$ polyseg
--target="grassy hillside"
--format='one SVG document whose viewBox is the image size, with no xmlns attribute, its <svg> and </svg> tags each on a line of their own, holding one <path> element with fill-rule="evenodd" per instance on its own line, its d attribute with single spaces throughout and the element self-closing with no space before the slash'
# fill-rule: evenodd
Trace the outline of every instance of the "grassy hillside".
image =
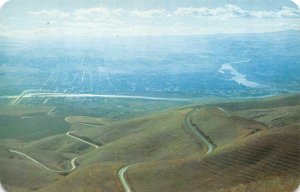
<svg viewBox="0 0 300 192">
<path fill-rule="evenodd" d="M 240 141 L 225 149 L 199 159 L 181 160 L 177 160 L 140 165 L 136 166 L 129 170 L 127 174 L 131 184 L 136 191 L 194 191 L 275 191 L 293 191 L 298 185 L 300 181 L 300 168 L 299 163 L 300 159 L 299 148 L 299 129 L 290 129 L 284 130 L 269 130 L 250 136 L 243 141 Z"/>
<path fill-rule="evenodd" d="M 246 136 L 250 135 L 262 130 L 267 129 L 267 126 L 252 119 L 245 118 L 235 115 L 228 111 L 221 109 L 213 107 L 201 107 L 193 113 L 191 117 L 191 121 L 196 124 L 199 129 L 200 129 L 207 135 L 211 138 L 218 147 L 222 147 L 227 144 L 231 144 L 231 143 L 239 140 L 243 140 Z"/>
<path fill-rule="evenodd" d="M 66 117 L 69 119 L 66 119 L 72 123 L 77 124 L 84 124 L 99 125 L 99 126 L 104 125 L 107 123 L 105 119 L 101 118 L 90 117 L 86 116 L 69 116 L 71 117 Z"/>
<path fill-rule="evenodd" d="M 50 172 L 28 160 L 26 158 L 18 157 L 11 153 L 1 147 L 0 152 L 0 178 L 1 182 L 5 187 L 9 191 L 32 191 L 36 189 L 44 187 L 57 180 L 61 179 L 62 177 L 61 175 Z"/>
<path fill-rule="evenodd" d="M 130 167 L 125 174 L 130 187 L 134 191 L 160 191 L 164 192 L 173 191 L 205 192 L 216 191 L 265 191 L 269 192 L 278 191 L 293 191 L 300 183 L 300 119 L 300 112 L 299 95 L 290 95 L 249 101 L 241 101 L 194 106 L 190 106 L 156 113 L 142 117 L 114 120 L 105 116 L 91 117 L 83 115 L 76 116 L 66 113 L 55 113 L 50 115 L 46 112 L 40 112 L 26 113 L 32 118 L 22 118 L 23 114 L 18 113 L 14 114 L 11 109 L 8 114 L 1 112 L 3 124 L 1 128 L 4 134 L 0 136 L 0 179 L 2 184 L 12 191 L 31 191 L 35 189 L 39 191 L 123 191 L 117 173 L 120 168 L 129 164 L 142 163 Z M 25 153 L 54 169 L 68 169 L 72 158 L 79 156 L 76 163 L 79 167 L 69 174 L 51 173 L 26 158 L 7 152 L 11 148 L 16 149 Z M 205 144 L 191 132 L 189 127 L 185 127 L 184 120 L 187 114 L 192 111 L 189 122 L 216 144 L 215 150 L 209 154 L 205 154 L 206 150 Z M 102 144 L 96 149 L 89 145 L 66 135 L 67 131 L 76 131 L 71 134 Z M 14 130 L 3 130 L 8 127 Z M 65 117 L 70 117 L 68 122 Z"/>
<path fill-rule="evenodd" d="M 183 129 L 182 124 L 184 116 L 187 110 L 183 110 L 179 111 L 174 111 L 168 112 L 155 116 L 145 117 L 117 123 L 110 126 L 101 128 L 100 131 L 90 129 L 80 132 L 91 138 L 100 140 L 104 145 L 98 149 L 84 155 L 79 158 L 79 162 L 86 164 L 97 162 L 118 161 L 130 163 L 137 162 L 152 161 L 166 159 L 174 159 L 192 156 L 200 156 L 204 150 L 202 144 L 192 139 L 185 129 Z"/>
<path fill-rule="evenodd" d="M 85 191 L 102 192 L 112 192 L 123 191 L 117 177 L 116 172 L 122 164 L 118 163 L 96 163 L 85 167 L 81 168 L 67 176 L 48 186 L 44 188 L 37 190 L 39 192 L 49 192 L 66 191 L 87 192 Z"/>
<path fill-rule="evenodd" d="M 54 107 L 52 106 L 45 106 L 41 105 L 37 106 L 25 105 L 17 105 L 11 106 L 5 105 L 0 107 L 0 115 L 18 116 L 31 116 L 36 114 L 45 113 L 46 113 Z"/>
<path fill-rule="evenodd" d="M 298 102 L 295 97 L 290 97 L 283 98 L 266 99 L 259 102 L 261 108 L 253 109 L 253 105 L 247 110 L 244 106 L 242 111 L 237 111 L 236 108 L 237 103 L 225 104 L 220 106 L 226 106 L 227 112 L 215 107 L 208 106 L 197 109 L 191 118 L 194 123 L 218 145 L 215 151 L 209 155 L 205 155 L 199 158 L 176 160 L 143 164 L 135 166 L 128 170 L 127 177 L 131 185 L 135 191 L 250 191 L 293 191 L 300 184 L 300 130 L 298 118 L 300 109 Z M 271 104 L 283 100 L 286 99 L 287 106 L 279 106 L 282 104 L 277 104 L 272 107 Z M 227 109 L 235 109 L 233 112 Z"/>
<path fill-rule="evenodd" d="M 210 104 L 213 106 L 217 106 L 233 111 L 237 111 L 253 109 L 267 109 L 276 107 L 289 106 L 300 105 L 299 94 L 291 94 L 289 95 L 285 95 L 272 97 L 253 99 L 246 99 L 237 101 L 233 101 L 220 103 Z"/>
<path fill-rule="evenodd" d="M 50 136 L 52 135 L 66 133 L 69 128 L 69 124 L 61 117 L 50 117 L 46 116 L 29 118 L 24 118 L 17 116 L 6 116 L 2 115 L 0 118 L 1 123 L 0 132 L 0 139 L 6 139 L 11 138 L 18 139 L 24 141 L 33 141 L 41 138 Z"/>
<path fill-rule="evenodd" d="M 288 106 L 276 107 L 269 109 L 255 109 L 245 110 L 237 112 L 237 114 L 246 118 L 254 119 L 256 121 L 261 122 L 266 124 L 270 127 L 276 128 L 280 128 L 292 126 L 300 126 L 300 105 L 296 105 Z"/>
</svg>

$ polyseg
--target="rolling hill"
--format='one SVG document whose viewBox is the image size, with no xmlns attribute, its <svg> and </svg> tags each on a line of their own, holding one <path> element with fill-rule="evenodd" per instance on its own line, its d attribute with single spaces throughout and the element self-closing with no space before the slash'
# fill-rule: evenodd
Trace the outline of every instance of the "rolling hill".
<svg viewBox="0 0 300 192">
<path fill-rule="evenodd" d="M 47 134 L 43 132 L 39 133 L 37 137 L 29 137 L 25 140 L 19 135 L 17 139 L 5 137 L 1 138 L 0 175 L 1 183 L 10 191 L 100 191 L 107 192 L 124 190 L 118 175 L 119 170 L 126 165 L 131 165 L 124 174 L 125 179 L 131 191 L 179 191 L 207 191 L 293 191 L 300 183 L 300 129 L 299 119 L 300 115 L 299 94 L 261 99 L 196 105 L 178 108 L 145 116 L 116 121 L 102 117 L 71 116 L 68 123 L 65 119 L 67 114 L 36 116 L 39 120 L 63 127 L 58 131 L 57 127 Z M 63 174 L 50 172 L 26 158 L 8 152 L 9 147 L 22 151 L 47 165 L 57 169 L 66 169 L 70 167 L 70 161 L 73 157 L 78 156 L 76 163 L 77 167 L 74 171 Z M 66 135 L 66 131 L 75 131 L 75 136 L 102 144 L 97 149 L 85 143 L 71 138 Z M 208 153 L 208 145 L 204 140 L 213 145 L 213 150 Z M 199 132 L 203 137 L 199 139 L 194 133 L 193 129 Z M 10 111 L 11 118 L 19 118 L 19 114 L 14 114 Z M 7 120 L 7 126 L 11 125 L 13 121 Z"/>
</svg>

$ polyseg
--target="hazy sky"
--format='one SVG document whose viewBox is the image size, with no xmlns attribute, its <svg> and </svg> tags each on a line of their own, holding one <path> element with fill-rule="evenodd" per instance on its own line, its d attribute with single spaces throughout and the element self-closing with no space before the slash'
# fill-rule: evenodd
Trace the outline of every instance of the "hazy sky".
<svg viewBox="0 0 300 192">
<path fill-rule="evenodd" d="M 269 32 L 295 29 L 300 30 L 300 12 L 298 8 L 292 1 L 284 0 L 41 0 L 11 0 L 3 6 L 0 12 L 0 35 L 17 37 L 22 38 L 43 37 L 68 36 L 97 36 L 114 35 L 125 36 L 148 35 L 191 35 L 225 33 L 248 33 Z"/>
</svg>

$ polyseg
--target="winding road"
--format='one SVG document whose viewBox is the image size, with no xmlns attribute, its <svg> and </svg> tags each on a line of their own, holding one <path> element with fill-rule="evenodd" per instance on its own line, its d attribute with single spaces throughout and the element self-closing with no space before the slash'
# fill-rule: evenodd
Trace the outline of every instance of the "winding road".
<svg viewBox="0 0 300 192">
<path fill-rule="evenodd" d="M 211 141 L 206 138 L 202 133 L 198 131 L 196 127 L 191 124 L 191 120 L 190 119 L 192 118 L 190 118 L 193 112 L 194 112 L 198 109 L 196 108 L 193 109 L 193 110 L 188 113 L 187 114 L 185 117 L 184 121 L 184 125 L 186 128 L 191 130 L 199 139 L 201 141 L 206 145 L 207 149 L 206 153 L 204 154 L 208 154 L 211 153 L 214 149 L 215 147 L 213 143 L 211 143 Z"/>
<path fill-rule="evenodd" d="M 37 160 L 24 153 L 20 152 L 16 150 L 9 150 L 9 152 L 14 153 L 27 158 L 28 159 L 41 166 L 49 171 L 59 173 L 64 173 L 72 171 L 77 168 L 76 164 L 76 160 L 79 156 L 76 157 L 71 160 L 71 166 L 73 167 L 67 170 L 54 170 L 48 167 Z M 72 138 L 92 146 L 97 149 L 99 146 L 92 143 L 76 136 L 70 134 L 76 131 L 70 131 L 66 133 L 66 135 Z M 67 121 L 66 119 L 68 118 L 65 118 L 65 120 L 70 123 L 72 123 L 71 121 Z"/>
<path fill-rule="evenodd" d="M 118 172 L 118 176 L 121 183 L 123 187 L 125 192 L 131 192 L 131 190 L 124 176 L 124 175 L 129 167 L 131 167 L 137 164 L 131 164 L 133 165 L 128 165 L 124 167 L 121 168 Z"/>
<path fill-rule="evenodd" d="M 188 129 L 189 129 L 198 137 L 201 142 L 205 143 L 207 150 L 205 154 L 208 154 L 212 152 L 215 148 L 214 144 L 209 140 L 200 132 L 198 131 L 196 127 L 191 124 L 190 118 L 193 112 L 194 112 L 198 109 L 196 108 L 193 109 L 193 110 L 187 113 L 184 119 L 184 126 Z M 125 192 L 132 192 L 128 183 L 126 180 L 125 176 L 124 176 L 126 172 L 130 167 L 135 166 L 139 164 L 144 164 L 142 163 L 137 163 L 135 164 L 128 165 L 126 166 L 121 168 L 118 172 L 118 176 L 121 183 Z"/>
<path fill-rule="evenodd" d="M 217 107 L 217 109 L 218 109 L 224 113 L 225 115 L 229 116 L 231 114 L 229 112 L 220 107 Z"/>
<path fill-rule="evenodd" d="M 47 113 L 47 115 L 52 116 L 50 115 L 54 115 L 53 111 L 57 108 L 55 107 L 51 108 Z"/>
<path fill-rule="evenodd" d="M 200 132 L 199 132 L 195 126 L 191 124 L 191 116 L 197 109 L 198 108 L 194 108 L 193 110 L 187 113 L 184 119 L 184 123 L 185 128 L 190 129 L 194 135 L 195 134 L 199 139 L 199 140 L 205 144 L 207 148 L 207 150 L 205 154 L 209 154 L 213 151 L 215 147 L 213 143 L 211 143 L 211 141 L 206 138 L 207 137 Z M 71 160 L 71 166 L 73 167 L 67 170 L 54 170 L 48 167 L 35 159 L 24 153 L 14 150 L 8 150 L 12 153 L 14 153 L 23 156 L 37 164 L 41 166 L 49 171 L 58 173 L 62 173 L 69 172 L 77 168 L 76 164 L 76 160 L 79 156 L 76 157 Z M 121 183 L 125 192 L 132 192 L 129 185 L 126 180 L 125 176 L 126 172 L 130 167 L 135 166 L 141 164 L 145 164 L 143 163 L 136 163 L 134 164 L 128 165 L 121 168 L 118 172 L 118 176 Z M 85 143 L 92 146 L 97 149 L 99 146 L 96 145 L 92 143 L 81 138 L 75 136 L 71 134 L 75 131 L 70 131 L 66 133 L 66 135 L 81 142 Z M 70 123 L 72 123 L 69 117 L 66 117 L 65 120 Z M 224 112 L 224 113 L 228 113 L 226 111 L 221 108 L 217 108 L 220 110 Z"/>
<path fill-rule="evenodd" d="M 6 191 L 3 187 L 1 183 L 0 184 L 0 192 L 6 192 Z"/>
<path fill-rule="evenodd" d="M 90 142 L 75 136 L 70 134 L 71 133 L 76 132 L 74 131 L 69 131 L 71 132 L 67 132 L 66 135 L 72 138 L 80 141 L 92 146 L 96 148 L 100 147 L 99 146 L 94 144 Z"/>
<path fill-rule="evenodd" d="M 73 124 L 81 125 L 85 126 L 89 126 L 96 127 L 101 126 L 103 125 L 97 124 L 84 123 L 76 122 L 72 122 L 70 121 L 70 117 L 66 117 L 65 120 L 66 121 Z"/>
<path fill-rule="evenodd" d="M 19 155 L 23 156 L 27 158 L 37 164 L 41 166 L 49 171 L 58 173 L 62 173 L 69 172 L 75 169 L 76 167 L 76 166 L 75 162 L 78 157 L 76 157 L 71 160 L 71 164 L 72 168 L 67 170 L 54 170 L 50 168 L 33 158 L 28 155 L 27 155 L 24 153 L 14 150 L 9 150 L 9 152 L 18 154 Z"/>
</svg>

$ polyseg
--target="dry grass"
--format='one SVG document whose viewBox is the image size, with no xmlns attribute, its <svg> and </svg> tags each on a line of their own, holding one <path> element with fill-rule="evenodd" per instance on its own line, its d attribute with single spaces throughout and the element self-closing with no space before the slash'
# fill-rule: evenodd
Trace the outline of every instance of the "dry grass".
<svg viewBox="0 0 300 192">
<path fill-rule="evenodd" d="M 202 107 L 194 112 L 191 119 L 197 126 L 200 129 L 207 135 L 208 135 L 215 144 L 219 147 L 226 145 L 241 139 L 256 132 L 267 128 L 265 125 L 256 121 L 251 119 L 247 119 L 236 115 L 233 115 L 229 112 L 225 113 L 217 108 L 208 108 Z"/>
<path fill-rule="evenodd" d="M 97 162 L 116 162 L 114 161 L 130 163 L 171 159 L 185 158 L 191 156 L 200 156 L 203 152 L 205 150 L 202 145 L 197 145 L 185 131 L 182 127 L 183 118 L 187 110 L 180 111 L 175 111 L 169 112 L 155 116 L 140 118 L 129 121 L 121 122 L 108 127 L 101 128 L 98 132 L 94 129 L 93 139 L 97 139 L 105 144 L 96 150 L 79 157 L 79 162 L 85 165 Z M 88 129 L 85 133 L 88 134 L 92 129 Z"/>
<path fill-rule="evenodd" d="M 94 192 L 113 192 L 120 191 L 121 187 L 118 180 L 117 181 L 116 170 L 122 165 L 118 163 L 95 163 L 75 171 L 69 175 L 45 188 L 38 190 L 40 192 L 47 192 L 68 191 L 85 192 L 89 191 Z"/>
<path fill-rule="evenodd" d="M 50 184 L 56 180 L 63 178 L 59 175 L 48 171 L 25 158 L 17 158 L 11 153 L 10 153 L 5 149 L 0 149 L 0 171 L 1 169 L 0 178 L 1 182 L 8 191 L 32 191 L 38 188 L 44 187 Z"/>
<path fill-rule="evenodd" d="M 173 161 L 159 162 L 132 167 L 128 172 L 128 178 L 136 191 L 162 191 L 166 192 L 171 191 L 228 191 L 268 191 L 272 192 L 277 191 L 291 191 L 299 185 L 300 167 L 299 131 L 292 128 L 284 131 L 278 130 L 272 130 L 264 131 L 256 135 L 249 136 L 245 141 L 236 143 L 227 149 L 199 159 L 175 160 Z"/>
<path fill-rule="evenodd" d="M 71 116 L 67 118 L 69 119 L 69 121 L 76 124 L 77 123 L 86 124 L 99 125 L 99 126 L 107 124 L 106 120 L 103 118 L 90 117 L 86 116 Z"/>
<path fill-rule="evenodd" d="M 78 125 L 71 126 L 71 130 L 76 130 L 76 134 L 104 144 L 99 149 L 91 150 L 86 144 L 77 142 L 62 134 L 43 138 L 26 144 L 23 148 L 31 155 L 51 166 L 58 168 L 67 167 L 70 159 L 76 154 L 82 154 L 78 160 L 79 168 L 67 175 L 63 176 L 49 172 L 29 161 L 12 155 L 5 149 L 0 149 L 0 180 L 11 191 L 31 191 L 36 189 L 40 191 L 101 191 L 105 192 L 116 191 L 123 191 L 117 176 L 117 170 L 126 164 L 146 162 L 129 168 L 126 174 L 129 184 L 133 191 L 152 192 L 202 192 L 237 192 L 241 191 L 250 192 L 292 192 L 300 183 L 300 130 L 299 119 L 300 115 L 299 95 L 293 95 L 286 97 L 279 97 L 260 100 L 220 104 L 228 113 L 223 112 L 214 106 L 203 106 L 194 112 L 191 118 L 192 122 L 217 145 L 216 151 L 204 156 L 205 148 L 201 142 L 197 141 L 183 125 L 184 117 L 192 108 L 182 108 L 146 117 L 142 117 L 88 128 Z M 99 120 L 81 117 L 76 122 L 83 123 L 94 122 Z"/>
</svg>

